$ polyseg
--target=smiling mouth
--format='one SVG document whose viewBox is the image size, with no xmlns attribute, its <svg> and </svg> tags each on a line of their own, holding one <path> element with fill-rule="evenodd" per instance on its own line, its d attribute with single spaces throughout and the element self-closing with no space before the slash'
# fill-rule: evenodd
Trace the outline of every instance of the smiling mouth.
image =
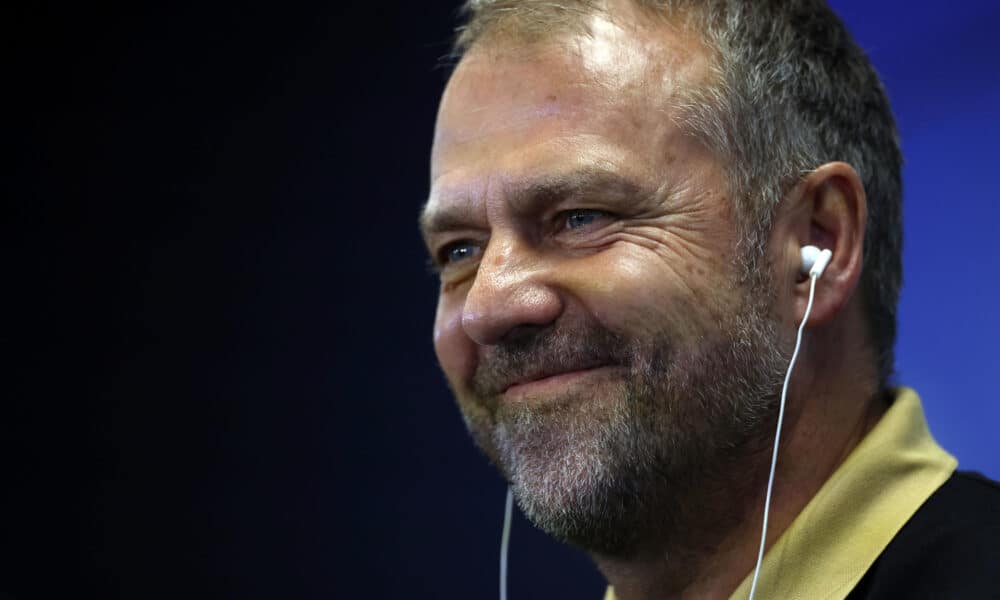
<svg viewBox="0 0 1000 600">
<path fill-rule="evenodd" d="M 504 390 L 503 396 L 509 399 L 531 395 L 543 395 L 547 393 L 564 390 L 567 386 L 594 378 L 615 367 L 611 365 L 598 365 L 594 366 L 542 376 L 512 384 Z"/>
</svg>

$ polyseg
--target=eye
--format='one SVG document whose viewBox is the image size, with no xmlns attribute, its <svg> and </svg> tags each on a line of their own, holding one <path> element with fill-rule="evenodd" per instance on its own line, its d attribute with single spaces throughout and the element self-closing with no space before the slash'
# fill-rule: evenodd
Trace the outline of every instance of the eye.
<svg viewBox="0 0 1000 600">
<path fill-rule="evenodd" d="M 477 243 L 467 240 L 462 240 L 445 245 L 439 252 L 438 257 L 439 263 L 442 267 L 463 261 L 478 255 L 480 248 Z"/>
<path fill-rule="evenodd" d="M 609 214 L 604 211 L 592 209 L 578 209 L 565 212 L 565 228 L 571 230 L 580 229 L 592 225 L 601 218 L 605 217 Z"/>
</svg>

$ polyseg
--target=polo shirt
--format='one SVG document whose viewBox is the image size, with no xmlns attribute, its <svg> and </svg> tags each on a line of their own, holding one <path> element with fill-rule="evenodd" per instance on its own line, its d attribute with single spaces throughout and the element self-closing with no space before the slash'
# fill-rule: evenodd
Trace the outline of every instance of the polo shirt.
<svg viewBox="0 0 1000 600">
<path fill-rule="evenodd" d="M 1000 530 L 1000 486 L 979 476 L 955 472 L 957 460 L 934 442 L 927 425 L 918 395 L 909 388 L 899 388 L 888 411 L 835 471 L 765 555 L 755 598 L 762 600 L 829 600 L 907 597 L 1000 598 L 1000 592 L 975 595 L 899 595 L 901 582 L 935 579 L 913 571 L 912 565 L 949 563 L 967 566 L 975 586 L 961 589 L 986 591 L 996 575 L 994 591 L 1000 590 L 1000 562 L 990 563 L 1000 557 L 1000 539 L 993 535 Z M 939 569 L 939 590 L 955 590 L 955 570 Z M 752 578 L 751 571 L 729 598 L 740 600 L 748 599 Z M 955 556 L 955 551 L 971 544 L 980 550 L 975 556 Z M 925 548 L 928 536 L 945 542 Z M 604 600 L 616 600 L 613 589 L 609 587 Z"/>
</svg>

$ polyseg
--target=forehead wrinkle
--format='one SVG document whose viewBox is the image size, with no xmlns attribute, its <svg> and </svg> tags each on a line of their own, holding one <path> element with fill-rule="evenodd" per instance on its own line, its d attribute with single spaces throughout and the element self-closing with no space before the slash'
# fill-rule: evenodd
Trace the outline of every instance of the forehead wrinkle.
<svg viewBox="0 0 1000 600">
<path fill-rule="evenodd" d="M 622 116 L 631 119 L 630 128 L 642 128 L 651 124 L 650 120 L 670 119 L 684 129 L 683 115 L 676 113 L 689 102 L 690 93 L 716 80 L 711 53 L 697 35 L 668 23 L 653 21 L 642 15 L 639 24 L 599 14 L 592 17 L 591 33 L 546 40 L 530 52 L 522 48 L 484 50 L 478 45 L 465 56 L 453 76 L 442 102 L 432 155 L 436 155 L 445 145 L 455 150 L 498 133 L 513 136 L 530 133 L 533 127 L 556 128 L 608 117 L 610 107 L 623 107 Z M 555 83 L 558 89 L 546 85 L 529 85 L 518 76 L 518 71 L 530 64 L 561 63 Z M 482 119 L 478 116 L 499 104 L 507 115 L 503 120 Z M 489 84 L 461 85 L 464 78 L 478 76 Z M 447 122 L 441 120 L 446 104 L 451 104 L 452 115 Z M 625 35 L 626 28 L 635 34 Z"/>
<path fill-rule="evenodd" d="M 497 134 L 514 135 L 526 133 L 536 126 L 553 127 L 560 123 L 583 121 L 593 118 L 594 107 L 587 104 L 588 90 L 597 84 L 592 77 L 581 77 L 580 71 L 567 64 L 562 71 L 563 80 L 558 82 L 558 91 L 553 85 L 537 86 L 523 83 L 518 71 L 528 63 L 539 64 L 545 62 L 542 55 L 514 62 L 498 58 L 485 58 L 477 53 L 464 58 L 447 86 L 440 108 L 433 141 L 432 155 L 436 155 L 443 146 L 459 148 Z M 494 110 L 501 105 L 506 117 L 502 120 L 483 119 L 479 116 Z M 465 84 L 465 78 L 480 78 L 476 85 Z M 565 54 L 556 54 L 556 60 L 563 62 L 570 60 Z M 447 108 L 451 112 L 449 120 L 442 119 Z"/>
<path fill-rule="evenodd" d="M 528 130 L 539 122 L 558 120 L 566 123 L 593 118 L 594 111 L 610 105 L 622 105 L 647 96 L 638 92 L 656 79 L 650 68 L 655 65 L 645 44 L 637 42 L 631 33 L 639 28 L 635 21 L 612 16 L 602 12 L 590 16 L 585 33 L 563 34 L 525 45 L 522 40 L 503 36 L 490 38 L 490 42 L 480 42 L 463 57 L 447 86 L 439 114 L 439 123 L 447 107 L 464 118 L 464 127 L 437 127 L 434 142 L 435 150 L 442 145 L 460 146 L 500 131 L 508 134 Z M 517 73 L 520 69 L 552 62 L 563 64 L 553 85 L 534 85 L 523 82 Z M 505 107 L 507 115 L 502 122 L 479 119 L 478 115 L 499 104 Z M 464 85 L 464 78 L 481 77 L 475 86 Z"/>
<path fill-rule="evenodd" d="M 598 84 L 610 91 L 622 91 L 643 84 L 656 84 L 656 79 L 647 77 L 654 71 L 659 74 L 672 71 L 693 84 L 713 83 L 717 80 L 714 67 L 718 60 L 718 51 L 692 19 L 694 14 L 686 8 L 669 9 L 653 8 L 646 3 L 620 0 L 606 0 L 583 8 L 562 22 L 548 21 L 540 27 L 525 27 L 525 23 L 503 27 L 489 27 L 483 30 L 472 46 L 464 51 L 462 61 L 471 56 L 487 57 L 495 63 L 503 60 L 523 63 L 544 58 L 549 53 L 573 57 L 589 76 L 585 81 Z"/>
</svg>

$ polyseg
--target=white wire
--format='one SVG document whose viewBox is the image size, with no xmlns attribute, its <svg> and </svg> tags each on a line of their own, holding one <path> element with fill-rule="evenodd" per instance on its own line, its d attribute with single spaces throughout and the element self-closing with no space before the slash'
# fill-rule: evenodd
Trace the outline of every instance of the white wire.
<svg viewBox="0 0 1000 600">
<path fill-rule="evenodd" d="M 810 274 L 810 288 L 807 306 L 801 323 L 798 329 L 796 342 L 783 385 L 780 403 L 771 464 L 766 494 L 760 545 L 759 551 L 749 596 L 749 600 L 753 600 L 756 590 L 766 544 L 766 538 L 770 505 L 779 447 L 780 437 L 788 388 L 792 372 L 800 349 L 803 332 L 812 308 L 818 274 Z"/>
<path fill-rule="evenodd" d="M 503 525 L 500 552 L 500 600 L 507 600 L 507 582 L 508 560 L 509 540 L 512 517 L 512 505 L 513 501 L 511 489 L 508 486 L 506 496 L 504 521 Z"/>
</svg>

